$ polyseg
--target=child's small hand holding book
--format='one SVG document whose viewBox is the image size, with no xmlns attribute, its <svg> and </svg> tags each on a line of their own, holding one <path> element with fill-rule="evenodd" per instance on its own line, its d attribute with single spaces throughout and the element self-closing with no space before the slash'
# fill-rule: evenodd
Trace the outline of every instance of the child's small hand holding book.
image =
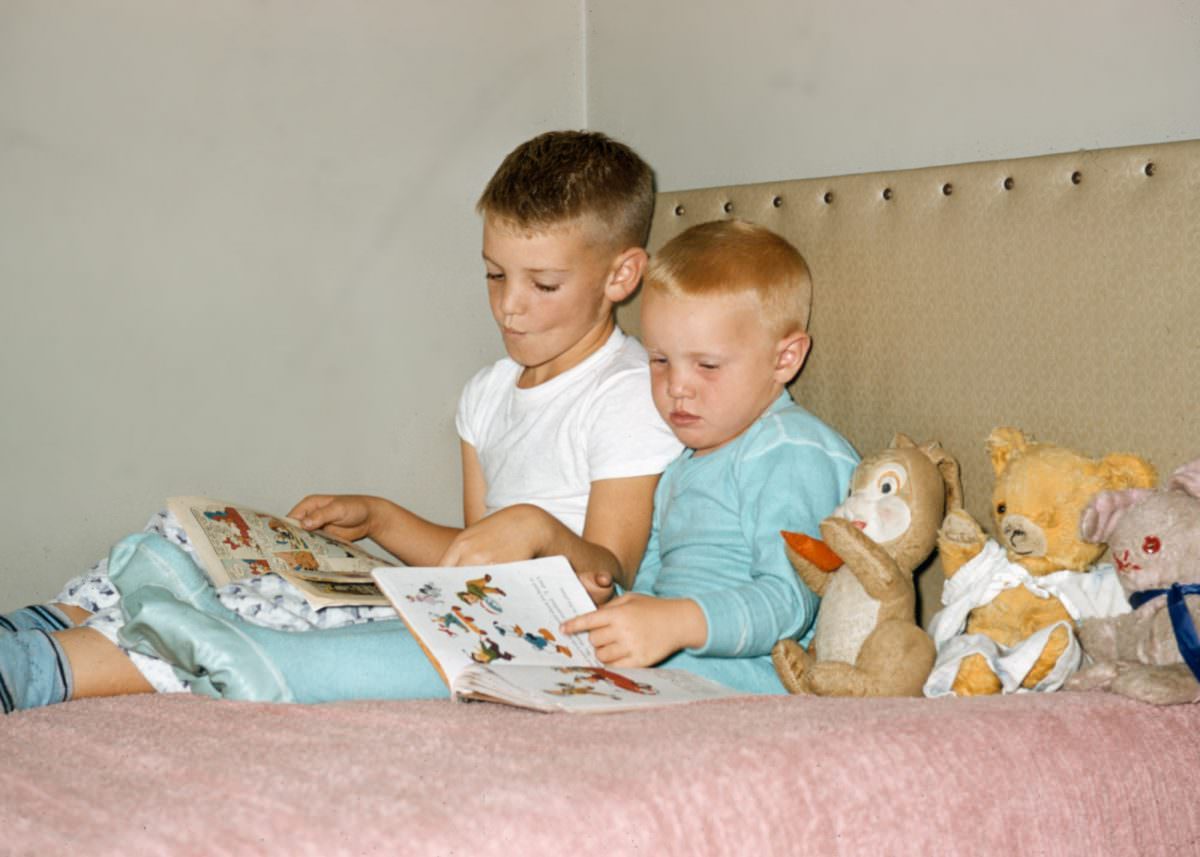
<svg viewBox="0 0 1200 857">
<path fill-rule="evenodd" d="M 658 663 L 682 649 L 703 647 L 707 639 L 707 623 L 703 612 L 696 602 L 687 598 L 660 598 L 638 593 L 626 593 L 591 611 L 567 621 L 562 628 L 564 632 L 574 634 L 586 633 L 598 656 L 605 664 L 617 667 L 644 667 Z"/>
</svg>

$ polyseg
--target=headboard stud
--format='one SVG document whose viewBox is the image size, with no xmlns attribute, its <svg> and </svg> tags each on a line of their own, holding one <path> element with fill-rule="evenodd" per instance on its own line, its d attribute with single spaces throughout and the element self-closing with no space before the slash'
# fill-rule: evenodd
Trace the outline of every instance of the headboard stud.
<svg viewBox="0 0 1200 857">
<path fill-rule="evenodd" d="M 807 258 L 814 280 L 811 357 L 792 391 L 798 400 L 846 434 L 864 454 L 883 447 L 897 430 L 920 440 L 937 439 L 961 462 L 967 509 L 989 527 L 990 468 L 983 450 L 984 439 L 995 425 L 1015 424 L 1038 438 L 1076 447 L 1093 455 L 1122 450 L 1146 455 L 1164 472 L 1200 453 L 1200 275 L 1200 140 L 901 171 L 660 193 L 651 236 L 650 251 L 696 223 L 733 216 L 770 226 L 793 242 Z M 942 583 L 936 566 L 920 576 L 923 619 L 937 608 Z M 636 301 L 620 310 L 625 329 L 638 332 Z"/>
</svg>

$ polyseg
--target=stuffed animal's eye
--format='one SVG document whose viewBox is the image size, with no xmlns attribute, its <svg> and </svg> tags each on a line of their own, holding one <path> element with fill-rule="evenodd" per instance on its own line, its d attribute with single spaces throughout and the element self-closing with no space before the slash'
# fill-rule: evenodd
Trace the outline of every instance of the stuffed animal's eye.
<svg viewBox="0 0 1200 857">
<path fill-rule="evenodd" d="M 996 508 L 997 514 L 1002 515 L 1006 514 L 1007 508 L 1005 503 L 999 503 Z"/>
<path fill-rule="evenodd" d="M 1161 547 L 1161 542 L 1157 536 L 1147 536 L 1144 540 L 1142 546 L 1142 551 L 1147 554 L 1154 554 L 1160 551 Z"/>
<path fill-rule="evenodd" d="M 885 496 L 891 495 L 897 492 L 901 486 L 901 479 L 896 473 L 889 471 L 880 476 L 877 482 L 877 487 L 880 493 Z"/>
</svg>

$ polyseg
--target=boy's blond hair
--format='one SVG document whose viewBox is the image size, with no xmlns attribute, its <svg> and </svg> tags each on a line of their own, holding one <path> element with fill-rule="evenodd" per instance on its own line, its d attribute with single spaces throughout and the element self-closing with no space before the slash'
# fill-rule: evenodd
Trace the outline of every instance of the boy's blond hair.
<svg viewBox="0 0 1200 857">
<path fill-rule="evenodd" d="M 486 186 L 475 208 L 482 216 L 504 220 L 523 230 L 540 231 L 582 219 L 593 218 L 605 233 L 604 240 L 622 248 L 645 247 L 654 206 L 654 179 L 652 170 L 631 148 L 597 132 L 575 131 L 551 131 L 523 143 L 508 154 Z"/>
<path fill-rule="evenodd" d="M 651 259 L 644 278 L 644 290 L 674 296 L 713 296 L 751 292 L 757 296 L 766 326 L 777 339 L 807 329 L 811 305 L 812 287 L 808 266 L 800 252 L 785 239 L 766 227 L 735 219 L 700 223 L 688 229 L 666 243 Z"/>
</svg>

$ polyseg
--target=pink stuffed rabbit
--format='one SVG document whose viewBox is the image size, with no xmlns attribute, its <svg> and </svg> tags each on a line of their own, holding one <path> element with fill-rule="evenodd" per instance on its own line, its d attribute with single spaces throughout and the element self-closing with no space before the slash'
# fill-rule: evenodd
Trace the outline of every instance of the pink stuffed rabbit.
<svg viewBox="0 0 1200 857">
<path fill-rule="evenodd" d="M 1084 620 L 1079 627 L 1079 643 L 1094 662 L 1071 677 L 1065 687 L 1074 690 L 1105 689 L 1157 705 L 1200 701 L 1200 458 L 1175 470 L 1164 491 L 1132 490 L 1101 493 L 1092 501 L 1081 520 L 1081 536 L 1089 542 L 1108 542 L 1118 576 L 1134 610 L 1120 616 Z"/>
</svg>

